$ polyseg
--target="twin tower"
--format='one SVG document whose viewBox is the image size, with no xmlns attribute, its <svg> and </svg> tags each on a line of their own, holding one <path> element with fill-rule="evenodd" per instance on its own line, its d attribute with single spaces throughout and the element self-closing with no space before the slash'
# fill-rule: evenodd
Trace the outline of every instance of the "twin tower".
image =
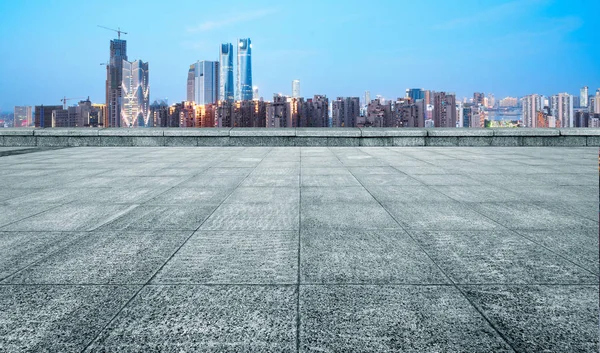
<svg viewBox="0 0 600 353">
<path fill-rule="evenodd" d="M 199 61 L 191 65 L 188 74 L 187 97 L 187 101 L 194 102 L 201 105 L 218 103 L 218 101 L 253 100 L 252 77 L 251 52 L 252 47 L 250 38 L 238 39 L 237 54 L 237 60 L 236 81 L 234 86 L 233 44 L 229 43 L 221 44 L 219 57 L 219 61 Z"/>
</svg>

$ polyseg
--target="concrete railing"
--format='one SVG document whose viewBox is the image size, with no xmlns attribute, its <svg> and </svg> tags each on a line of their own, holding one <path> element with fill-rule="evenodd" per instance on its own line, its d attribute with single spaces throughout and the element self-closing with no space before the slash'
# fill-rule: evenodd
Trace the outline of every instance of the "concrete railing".
<svg viewBox="0 0 600 353">
<path fill-rule="evenodd" d="M 600 129 L 591 128 L 541 129 L 511 128 L 499 129 L 451 129 L 379 128 L 300 128 L 282 129 L 260 128 L 206 128 L 202 129 L 186 128 L 139 128 L 135 129 L 117 128 L 70 128 L 36 129 L 9 128 L 0 130 L 0 146 L 70 147 L 79 146 L 600 146 Z"/>
</svg>

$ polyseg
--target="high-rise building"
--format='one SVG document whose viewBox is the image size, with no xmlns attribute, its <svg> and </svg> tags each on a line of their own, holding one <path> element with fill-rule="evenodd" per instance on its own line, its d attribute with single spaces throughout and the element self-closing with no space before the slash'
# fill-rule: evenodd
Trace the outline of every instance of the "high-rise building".
<svg viewBox="0 0 600 353">
<path fill-rule="evenodd" d="M 447 128 L 456 127 L 457 118 L 456 113 L 456 102 L 455 95 L 450 93 L 442 92 L 436 92 L 434 95 L 434 114 L 433 118 L 435 127 L 443 127 Z"/>
<path fill-rule="evenodd" d="M 555 123 L 561 127 L 574 127 L 574 115 L 573 100 L 573 96 L 566 93 L 560 93 L 551 97 L 551 114 L 555 119 L 557 123 Z"/>
<path fill-rule="evenodd" d="M 153 122 L 153 126 L 158 127 L 178 127 L 178 125 L 172 126 L 169 123 L 169 108 L 168 103 L 164 100 L 155 100 L 150 106 L 150 118 Z"/>
<path fill-rule="evenodd" d="M 42 105 L 40 106 L 35 106 L 34 126 L 36 127 L 47 128 L 52 127 L 52 116 L 54 110 L 62 110 L 64 106 L 60 105 Z"/>
<path fill-rule="evenodd" d="M 300 96 L 300 81 L 298 80 L 293 80 L 292 83 L 292 98 L 299 98 Z"/>
<path fill-rule="evenodd" d="M 538 112 L 543 110 L 544 104 L 544 97 L 537 94 L 532 94 L 534 95 L 529 95 L 522 98 L 523 122 L 526 127 L 533 128 L 537 127 L 537 118 Z"/>
<path fill-rule="evenodd" d="M 103 104 L 96 104 L 92 103 L 89 98 L 79 102 L 75 109 L 75 126 L 80 127 L 96 127 L 104 125 L 104 122 L 106 114 L 106 106 Z"/>
<path fill-rule="evenodd" d="M 496 102 L 494 94 L 490 93 L 489 92 L 487 99 L 487 107 L 490 108 L 494 108 L 496 103 Z"/>
<path fill-rule="evenodd" d="M 425 91 L 422 89 L 415 88 L 411 89 L 406 89 L 406 98 L 409 98 L 413 101 L 411 102 L 416 102 L 416 100 L 421 99 L 425 99 Z"/>
<path fill-rule="evenodd" d="M 115 39 L 110 41 L 110 60 L 107 66 L 106 94 L 107 118 L 108 127 L 121 127 L 121 108 L 122 94 L 123 72 L 123 62 L 127 60 L 126 40 Z"/>
<path fill-rule="evenodd" d="M 366 106 L 370 103 L 371 99 L 370 95 L 370 91 L 365 91 L 365 100 L 364 105 Z"/>
<path fill-rule="evenodd" d="M 237 100 L 252 100 L 252 76 L 251 53 L 252 46 L 250 38 L 238 39 L 237 60 L 237 74 L 236 97 Z"/>
<path fill-rule="evenodd" d="M 393 116 L 392 127 L 424 127 L 425 99 L 418 99 L 414 102 L 411 98 L 407 100 L 401 99 L 394 104 L 393 111 Z"/>
<path fill-rule="evenodd" d="M 148 126 L 150 117 L 149 88 L 149 70 L 148 63 L 138 60 L 130 62 L 123 60 L 122 67 L 122 74 L 123 78 L 122 83 L 121 127 L 143 127 Z"/>
<path fill-rule="evenodd" d="M 580 88 L 580 107 L 583 108 L 587 108 L 589 103 L 588 98 L 589 93 L 589 89 L 587 86 Z"/>
<path fill-rule="evenodd" d="M 366 119 L 365 126 L 382 127 L 392 127 L 393 116 L 392 112 L 391 101 L 386 102 L 382 99 L 377 99 L 370 102 L 368 106 Z"/>
<path fill-rule="evenodd" d="M 14 116 L 13 127 L 27 127 L 32 125 L 33 121 L 32 110 L 32 106 L 14 106 Z"/>
<path fill-rule="evenodd" d="M 357 121 L 360 114 L 360 101 L 359 97 L 338 97 L 336 100 L 332 101 L 332 127 L 356 127 Z"/>
<path fill-rule="evenodd" d="M 257 101 L 258 100 L 260 99 L 259 94 L 259 88 L 257 86 L 253 86 L 253 100 Z"/>
<path fill-rule="evenodd" d="M 225 43 L 221 44 L 219 61 L 219 100 L 224 101 L 234 101 L 234 87 L 233 64 L 233 47 L 231 43 Z"/>
<path fill-rule="evenodd" d="M 279 128 L 292 127 L 291 124 L 292 117 L 291 112 L 291 108 L 290 103 L 288 97 L 281 95 L 275 95 L 273 98 L 273 102 L 267 107 L 266 122 L 266 127 L 271 128 Z"/>
<path fill-rule="evenodd" d="M 475 92 L 473 96 L 473 103 L 476 104 L 484 105 L 485 94 L 481 92 Z"/>
<path fill-rule="evenodd" d="M 594 100 L 594 114 L 600 114 L 600 89 L 597 89 L 596 94 Z"/>
<path fill-rule="evenodd" d="M 188 72 L 187 89 L 187 102 L 194 102 L 199 105 L 216 104 L 219 98 L 219 91 L 220 87 L 219 80 L 219 62 L 213 61 L 198 61 L 191 65 Z"/>
</svg>

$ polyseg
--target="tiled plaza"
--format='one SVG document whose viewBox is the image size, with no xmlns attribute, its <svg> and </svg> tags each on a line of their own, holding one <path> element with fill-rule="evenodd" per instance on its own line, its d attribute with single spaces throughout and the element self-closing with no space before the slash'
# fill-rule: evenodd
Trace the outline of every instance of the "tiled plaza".
<svg viewBox="0 0 600 353">
<path fill-rule="evenodd" d="M 0 352 L 204 352 L 211 351 L 302 352 L 598 352 L 598 148 L 510 147 L 123 147 L 82 147 L 23 151 L 3 147 L 0 162 Z"/>
</svg>

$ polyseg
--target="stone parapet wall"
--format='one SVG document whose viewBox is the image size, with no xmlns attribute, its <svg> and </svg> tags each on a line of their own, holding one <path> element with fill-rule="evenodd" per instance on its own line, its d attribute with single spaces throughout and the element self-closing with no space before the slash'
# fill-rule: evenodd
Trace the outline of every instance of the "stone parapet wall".
<svg viewBox="0 0 600 353">
<path fill-rule="evenodd" d="M 20 147 L 24 146 L 47 147 L 106 146 L 566 146 L 600 146 L 600 129 L 590 128 L 548 129 L 433 129 L 393 128 L 300 128 L 290 129 L 252 128 L 206 128 L 202 129 L 160 128 L 146 128 L 132 129 L 106 128 L 102 129 L 86 128 L 24 129 L 0 129 L 0 146 Z"/>
</svg>

